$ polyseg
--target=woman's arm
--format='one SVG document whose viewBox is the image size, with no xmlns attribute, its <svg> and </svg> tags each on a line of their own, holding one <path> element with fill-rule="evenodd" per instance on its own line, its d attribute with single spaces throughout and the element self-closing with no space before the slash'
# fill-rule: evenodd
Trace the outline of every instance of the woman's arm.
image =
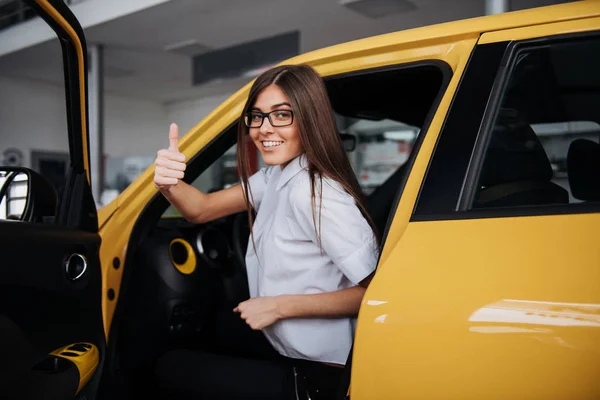
<svg viewBox="0 0 600 400">
<path fill-rule="evenodd" d="M 332 292 L 316 294 L 284 295 L 269 297 L 259 297 L 250 299 L 239 304 L 235 309 L 251 328 L 255 330 L 260 330 L 271 325 L 281 319 L 294 318 L 325 318 L 352 317 L 357 315 L 367 286 L 371 279 L 371 274 L 357 286 Z"/>
<path fill-rule="evenodd" d="M 292 295 L 285 295 L 279 296 L 277 301 L 282 319 L 289 318 L 319 318 L 352 317 L 357 315 L 366 289 L 361 286 L 356 286 L 332 292 L 316 294 Z"/>
<path fill-rule="evenodd" d="M 241 184 L 232 187 L 208 194 L 202 192 L 196 188 L 182 181 L 180 181 L 175 185 L 166 190 L 160 190 L 167 199 L 181 214 L 186 220 L 196 223 L 204 223 L 229 215 L 240 212 L 246 209 L 246 205 Z"/>
</svg>

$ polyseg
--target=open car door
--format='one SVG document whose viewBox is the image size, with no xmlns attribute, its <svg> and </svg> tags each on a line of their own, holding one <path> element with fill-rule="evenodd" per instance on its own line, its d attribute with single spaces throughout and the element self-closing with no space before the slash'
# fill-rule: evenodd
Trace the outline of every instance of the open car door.
<svg viewBox="0 0 600 400">
<path fill-rule="evenodd" d="M 98 233 L 97 213 L 91 190 L 88 149 L 86 45 L 82 28 L 67 6 L 60 0 L 25 0 L 45 20 L 56 33 L 61 43 L 64 70 L 70 163 L 60 201 L 54 187 L 38 173 L 27 168 L 0 166 L 0 207 L 6 207 L 11 192 L 21 191 L 23 207 L 17 215 L 6 213 L 0 224 L 0 399 L 94 399 L 106 346 L 101 307 L 101 275 L 99 259 L 100 237 Z M 31 117 L 35 118 L 39 110 L 31 109 Z"/>
</svg>

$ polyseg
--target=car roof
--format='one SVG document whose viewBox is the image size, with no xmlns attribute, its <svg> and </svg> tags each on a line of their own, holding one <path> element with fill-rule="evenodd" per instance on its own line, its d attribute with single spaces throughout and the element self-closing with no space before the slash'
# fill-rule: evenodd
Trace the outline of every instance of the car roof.
<svg viewBox="0 0 600 400">
<path fill-rule="evenodd" d="M 434 46 L 436 42 L 444 43 L 453 38 L 462 37 L 476 37 L 484 33 L 514 28 L 600 16 L 600 2 L 590 0 L 524 10 L 461 20 L 390 33 L 344 43 L 324 48 L 303 54 L 286 61 L 295 64 L 306 63 L 314 66 L 320 64 L 326 63 L 332 59 L 352 53 L 371 52 L 375 49 L 406 44 L 417 45 L 421 43 Z"/>
</svg>

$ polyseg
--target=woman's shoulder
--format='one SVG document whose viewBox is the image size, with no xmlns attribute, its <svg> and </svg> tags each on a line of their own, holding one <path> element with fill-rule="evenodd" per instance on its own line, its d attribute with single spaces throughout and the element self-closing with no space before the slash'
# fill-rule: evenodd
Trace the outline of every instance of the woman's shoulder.
<svg viewBox="0 0 600 400">
<path fill-rule="evenodd" d="M 325 203 L 328 199 L 340 201 L 354 201 L 351 195 L 345 191 L 342 185 L 332 178 L 324 176 L 320 177 L 317 174 L 314 179 L 314 184 L 315 196 L 318 201 L 321 197 Z M 307 170 L 303 170 L 302 173 L 298 174 L 291 184 L 290 193 L 290 200 L 295 203 L 308 200 L 312 205 L 312 191 L 311 176 Z"/>
</svg>

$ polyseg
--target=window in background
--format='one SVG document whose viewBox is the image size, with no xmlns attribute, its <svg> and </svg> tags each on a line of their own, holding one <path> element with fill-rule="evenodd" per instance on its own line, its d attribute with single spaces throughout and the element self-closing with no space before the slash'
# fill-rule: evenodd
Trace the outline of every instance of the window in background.
<svg viewBox="0 0 600 400">
<path fill-rule="evenodd" d="M 2 103 L 0 110 L 0 119 L 2 126 L 0 130 L 0 165 L 11 167 L 26 167 L 38 173 L 55 189 L 60 203 L 66 182 L 66 177 L 69 166 L 69 151 L 63 64 L 61 45 L 57 38 L 39 45 L 44 52 L 43 68 L 16 68 L 17 63 L 9 58 L 6 63 L 0 63 L 0 88 Z M 21 216 L 25 198 L 23 192 L 27 187 L 26 175 L 22 174 L 11 183 L 9 190 L 5 191 L 0 219 L 13 218 L 17 215 Z"/>
<path fill-rule="evenodd" d="M 352 118 L 346 132 L 355 135 L 358 143 L 355 152 L 351 156 L 357 177 L 365 195 L 370 194 L 373 190 L 381 185 L 397 171 L 408 159 L 420 131 L 418 127 L 396 121 L 386 119 L 379 121 Z"/>
<path fill-rule="evenodd" d="M 31 165 L 34 170 L 38 172 L 52 184 L 56 189 L 60 199 L 66 183 L 66 177 L 70 161 L 68 152 L 59 152 L 41 151 L 37 150 L 31 152 Z"/>
<path fill-rule="evenodd" d="M 149 156 L 110 157 L 105 155 L 104 162 L 105 173 L 104 176 L 104 188 L 100 199 L 96 199 L 100 206 L 104 206 L 113 200 L 150 166 L 154 163 L 155 157 Z"/>
<path fill-rule="evenodd" d="M 11 220 L 19 220 L 25 209 L 28 192 L 28 179 L 27 175 L 20 173 L 17 174 L 8 172 L 10 173 L 0 173 L 0 189 L 1 193 L 0 202 L 0 220 L 10 219 Z M 9 181 L 7 187 L 3 186 Z"/>
</svg>

